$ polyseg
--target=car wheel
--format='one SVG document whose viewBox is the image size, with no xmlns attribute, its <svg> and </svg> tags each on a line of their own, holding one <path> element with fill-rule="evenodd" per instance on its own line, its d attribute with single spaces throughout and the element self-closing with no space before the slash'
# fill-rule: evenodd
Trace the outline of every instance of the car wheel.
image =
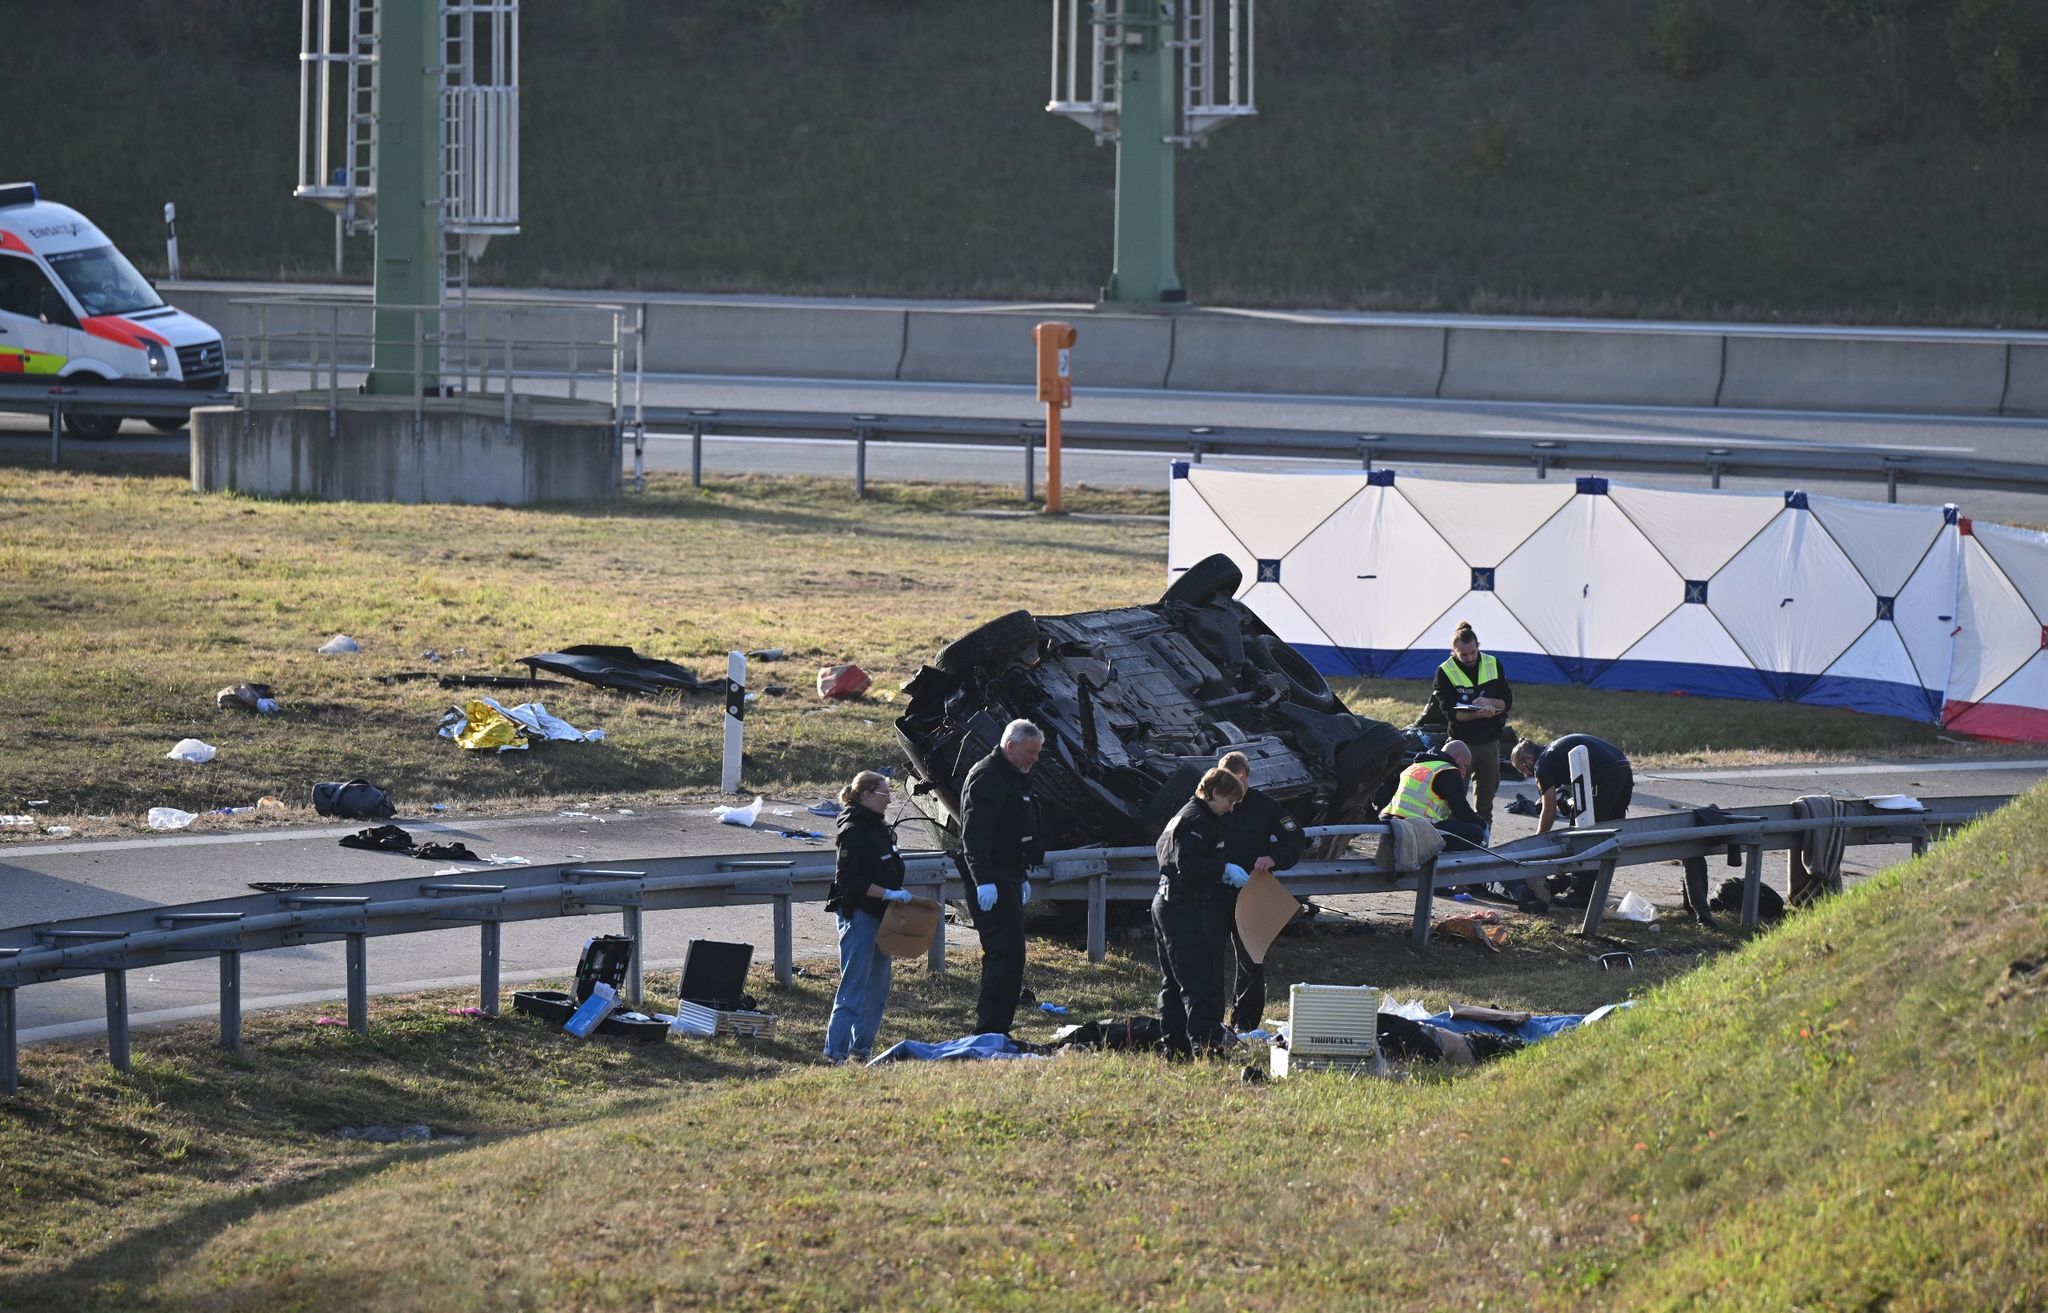
<svg viewBox="0 0 2048 1313">
<path fill-rule="evenodd" d="M 81 440 L 94 441 L 109 439 L 117 435 L 123 420 L 119 415 L 80 414 L 67 411 L 64 415 L 64 427 L 73 437 Z"/>
<path fill-rule="evenodd" d="M 1162 603 L 1170 602 L 1196 606 L 1206 605 L 1219 595 L 1234 596 L 1242 582 L 1242 573 L 1228 554 L 1216 553 L 1199 561 L 1185 571 L 1169 585 L 1162 597 Z"/>
<path fill-rule="evenodd" d="M 1002 615 L 954 640 L 936 653 L 931 664 L 942 672 L 957 675 L 964 674 L 1012 654 L 1028 644 L 1035 644 L 1039 636 L 1039 626 L 1028 611 L 1020 610 Z"/>
<path fill-rule="evenodd" d="M 146 419 L 149 426 L 161 432 L 175 432 L 185 428 L 188 422 L 186 418 L 160 417 Z"/>
<path fill-rule="evenodd" d="M 1281 676 L 1287 683 L 1291 700 L 1298 704 L 1318 711 L 1329 712 L 1339 709 L 1339 702 L 1321 672 L 1284 641 L 1273 635 L 1259 635 L 1248 644 L 1248 653 L 1260 667 Z"/>
</svg>

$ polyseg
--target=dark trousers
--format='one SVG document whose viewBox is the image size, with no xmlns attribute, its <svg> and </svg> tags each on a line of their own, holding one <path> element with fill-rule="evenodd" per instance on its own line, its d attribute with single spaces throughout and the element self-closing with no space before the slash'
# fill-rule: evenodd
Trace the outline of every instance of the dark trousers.
<svg viewBox="0 0 2048 1313">
<path fill-rule="evenodd" d="M 1234 950 L 1236 970 L 1230 1022 L 1236 1031 L 1249 1031 L 1261 1028 L 1266 999 L 1264 966 L 1252 961 L 1241 938 L 1233 925 L 1230 936 Z"/>
<path fill-rule="evenodd" d="M 1446 837 L 1446 851 L 1468 850 L 1479 847 L 1484 836 L 1484 827 L 1477 822 L 1452 817 L 1435 823 L 1435 828 Z"/>
<path fill-rule="evenodd" d="M 1484 825 L 1490 826 L 1493 818 L 1493 807 L 1500 783 L 1500 765 L 1499 742 L 1469 745 L 1473 755 L 1472 779 L 1474 788 L 1473 808 Z"/>
<path fill-rule="evenodd" d="M 982 972 L 977 1007 L 977 1033 L 1009 1033 L 1013 1026 L 1023 980 L 1025 957 L 1025 941 L 1019 885 L 1004 881 L 997 883 L 998 894 L 994 908 L 982 912 L 970 884 L 967 899 L 971 918 L 980 939 L 983 953 Z"/>
<path fill-rule="evenodd" d="M 1219 1042 L 1223 1016 L 1223 966 L 1229 932 L 1226 922 L 1230 900 L 1214 899 L 1167 901 L 1155 896 L 1151 909 L 1162 982 L 1159 998 L 1163 1039 L 1170 1050 L 1184 1054 L 1211 1049 Z"/>
</svg>

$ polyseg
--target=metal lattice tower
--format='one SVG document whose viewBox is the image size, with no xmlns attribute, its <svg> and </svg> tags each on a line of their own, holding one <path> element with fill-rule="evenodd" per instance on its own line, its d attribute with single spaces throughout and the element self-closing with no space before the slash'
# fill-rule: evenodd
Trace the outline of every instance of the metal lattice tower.
<svg viewBox="0 0 2048 1313">
<path fill-rule="evenodd" d="M 1073 119 L 1092 131 L 1098 145 L 1113 141 L 1117 146 L 1114 267 L 1101 299 L 1106 303 L 1169 304 L 1186 302 L 1186 295 L 1174 267 L 1174 148 L 1201 145 L 1223 123 L 1255 115 L 1253 56 L 1254 0 L 1093 0 L 1054 0 L 1050 111 Z"/>
</svg>

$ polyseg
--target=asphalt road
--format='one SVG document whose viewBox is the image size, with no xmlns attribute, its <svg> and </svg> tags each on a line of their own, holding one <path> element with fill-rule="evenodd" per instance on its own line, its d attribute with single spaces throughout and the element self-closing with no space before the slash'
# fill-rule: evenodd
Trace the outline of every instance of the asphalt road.
<svg viewBox="0 0 2048 1313">
<path fill-rule="evenodd" d="M 1083 388 L 1072 418 L 1164 424 L 1325 428 L 1373 432 L 1510 437 L 1592 437 L 1648 443 L 1747 440 L 1783 444 L 1846 443 L 2020 461 L 2048 458 L 2048 419 L 1669 408 L 1180 392 Z M 647 403 L 695 407 L 1040 419 L 1044 411 L 1026 387 L 829 380 L 663 376 L 647 380 Z M 1021 451 L 966 445 L 871 444 L 870 478 L 1019 482 L 1024 472 Z M 766 472 L 852 475 L 853 453 L 848 441 L 715 438 L 706 442 L 706 473 Z M 1906 484 L 1900 500 L 1920 504 L 1961 503 L 1966 513 L 1997 522 L 2048 523 L 2048 497 L 1993 489 L 1953 490 Z M 1105 487 L 1162 487 L 1171 457 L 1069 449 L 1065 461 L 1065 479 Z M 0 416 L 0 450 L 48 456 L 48 430 L 30 417 Z M 180 454 L 187 450 L 184 434 L 160 436 L 131 421 L 122 436 L 95 449 Z M 680 434 L 650 434 L 647 460 L 653 470 L 688 470 L 690 442 Z M 1411 467 L 1448 478 L 1522 481 L 1535 476 L 1526 470 Z M 1883 500 L 1881 482 L 1808 482 L 1816 493 Z M 1236 468 L 1316 468 L 1319 462 L 1211 456 L 1212 464 Z M 1704 488 L 1707 479 L 1639 475 L 1629 481 L 1660 486 Z M 1724 487 L 1779 491 L 1781 481 L 1730 479 Z"/>
<path fill-rule="evenodd" d="M 241 895 L 251 881 L 368 882 L 406 875 L 407 859 L 340 847 L 335 840 L 355 825 L 91 842 L 14 842 L 0 848 L 0 916 L 11 925 Z M 804 799 L 785 801 L 792 815 L 767 817 L 755 832 L 718 824 L 705 803 L 640 814 L 600 811 L 590 815 L 403 822 L 413 832 L 461 839 L 481 855 L 522 856 L 537 864 L 582 859 L 611 862 L 658 855 L 769 851 L 828 845 L 784 840 L 768 827 L 830 830 L 830 823 L 804 813 Z M 1949 795 L 2021 793 L 2048 774 L 2048 758 L 2001 761 L 1770 767 L 1719 771 L 1645 772 L 1638 777 L 1634 814 L 1717 803 L 1728 808 L 1784 801 L 1805 793 Z M 370 941 L 370 989 L 379 994 L 472 983 L 478 978 L 477 933 L 471 928 Z M 243 996 L 249 1009 L 342 999 L 343 949 L 331 944 L 250 954 L 243 961 Z M 690 937 L 755 943 L 757 963 L 772 958 L 771 912 L 763 907 L 651 912 L 644 917 L 648 967 L 677 967 Z M 617 930 L 610 915 L 507 925 L 503 930 L 502 977 L 505 984 L 568 974 L 586 936 Z M 137 1027 L 215 1016 L 216 965 L 210 960 L 130 972 L 130 1016 Z M 18 993 L 18 1022 L 29 1042 L 93 1035 L 104 1029 L 102 981 L 93 977 L 34 986 Z M 825 975 L 834 971 L 834 921 L 815 903 L 794 909 L 797 960 L 822 959 Z M 1681 906 L 1676 866 L 1642 866 L 1619 871 L 1613 893 L 1635 889 L 1669 912 Z M 1348 915 L 1404 920 L 1413 906 L 1408 894 L 1318 900 Z M 1855 880 L 1906 856 L 1902 848 L 1850 849 L 1844 873 Z M 1495 835 L 1503 841 L 1533 831 L 1533 821 L 1498 814 Z M 949 930 L 952 945 L 972 944 L 971 930 Z M 1774 861 L 1766 876 L 1783 887 L 1784 865 Z"/>
</svg>

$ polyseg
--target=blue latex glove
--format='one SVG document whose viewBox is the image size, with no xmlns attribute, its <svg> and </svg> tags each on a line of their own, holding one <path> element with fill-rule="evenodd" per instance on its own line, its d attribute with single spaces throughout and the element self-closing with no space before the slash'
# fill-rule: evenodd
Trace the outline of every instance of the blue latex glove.
<svg viewBox="0 0 2048 1313">
<path fill-rule="evenodd" d="M 1022 882 L 1019 897 L 1020 905 L 1031 901 L 1032 894 L 1030 882 L 1027 880 Z"/>
<path fill-rule="evenodd" d="M 892 889 L 884 892 L 883 896 L 884 902 L 895 903 L 907 903 L 911 901 L 912 895 L 907 889 Z"/>
<path fill-rule="evenodd" d="M 997 899 L 997 888 L 994 884 L 984 883 L 977 887 L 976 894 L 978 909 L 984 912 L 992 911 Z"/>
<path fill-rule="evenodd" d="M 1243 889 L 1249 881 L 1249 873 L 1242 867 L 1234 863 L 1230 863 L 1225 866 L 1223 874 L 1223 882 L 1229 887 L 1236 889 Z"/>
</svg>

